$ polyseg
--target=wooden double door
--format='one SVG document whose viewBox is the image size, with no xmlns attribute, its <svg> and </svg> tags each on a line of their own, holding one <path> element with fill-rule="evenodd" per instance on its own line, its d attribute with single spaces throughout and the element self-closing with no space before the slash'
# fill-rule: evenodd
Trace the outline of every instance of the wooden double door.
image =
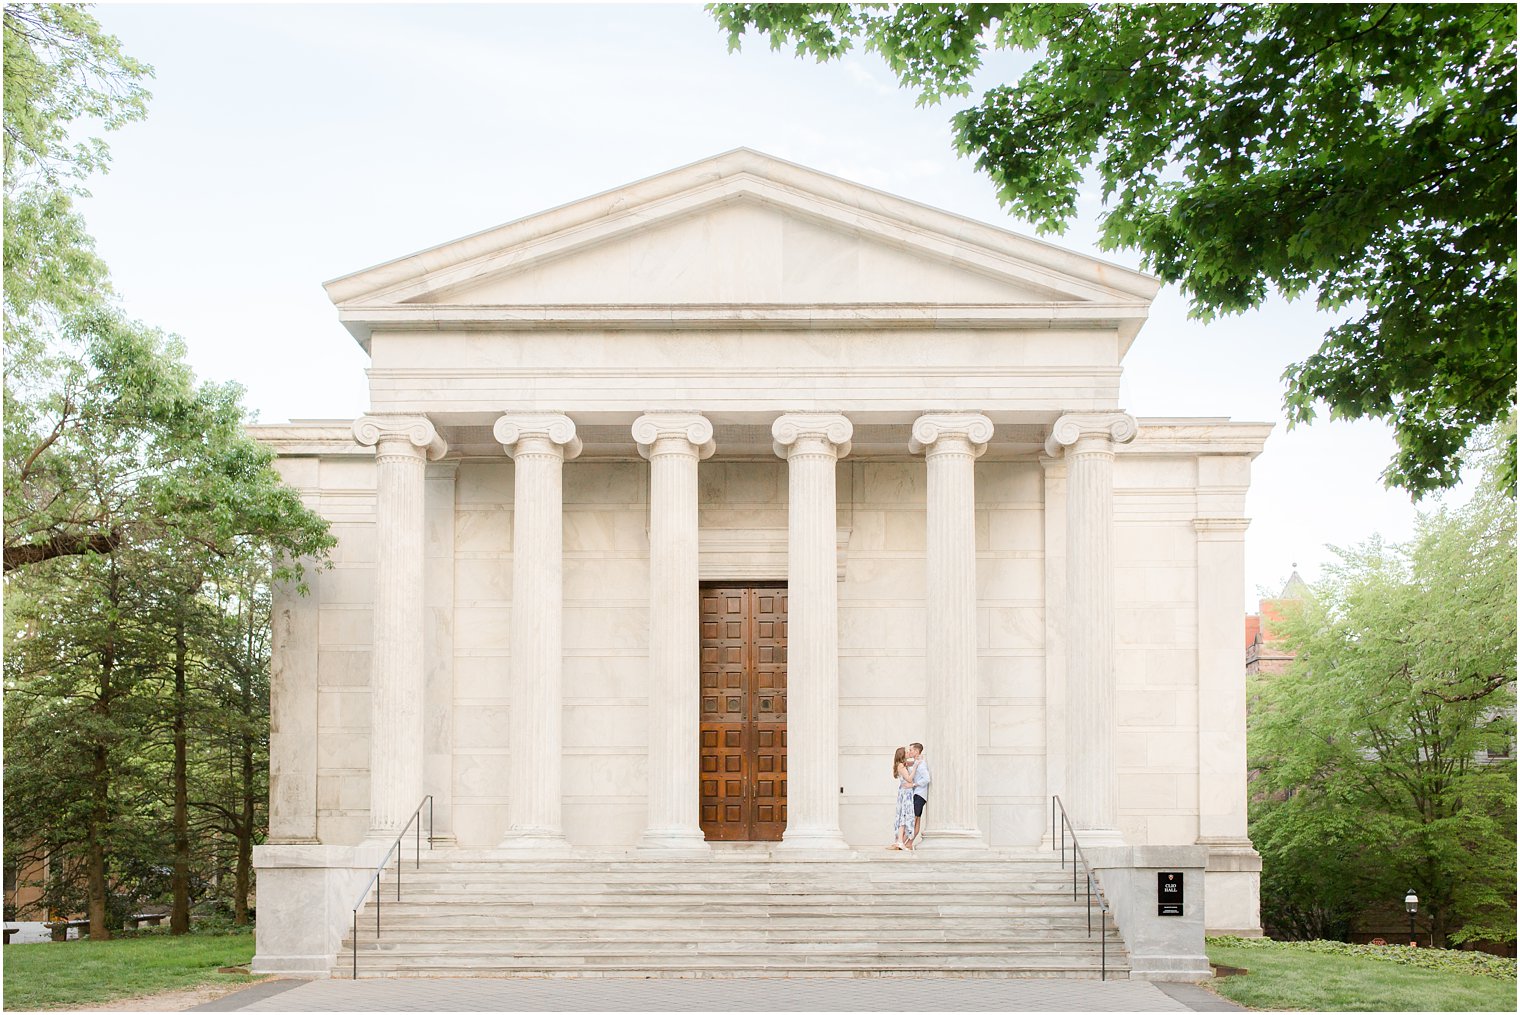
<svg viewBox="0 0 1520 1015">
<path fill-rule="evenodd" d="M 701 590 L 701 694 L 700 803 L 701 825 L 706 839 L 716 841 L 780 841 L 786 824 L 786 765 L 787 591 L 784 586 L 704 585 Z"/>
</svg>

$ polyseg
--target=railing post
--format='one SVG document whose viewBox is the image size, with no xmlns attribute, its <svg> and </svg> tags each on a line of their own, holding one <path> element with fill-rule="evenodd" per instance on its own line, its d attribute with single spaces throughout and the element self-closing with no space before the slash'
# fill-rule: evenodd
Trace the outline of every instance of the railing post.
<svg viewBox="0 0 1520 1015">
<path fill-rule="evenodd" d="M 1100 981 L 1106 981 L 1106 906 L 1100 911 L 1100 925 L 1101 929 L 1100 950 Z"/>
<path fill-rule="evenodd" d="M 358 909 L 353 910 L 353 928 L 352 947 L 353 969 L 353 979 L 357 980 L 357 927 Z"/>
</svg>

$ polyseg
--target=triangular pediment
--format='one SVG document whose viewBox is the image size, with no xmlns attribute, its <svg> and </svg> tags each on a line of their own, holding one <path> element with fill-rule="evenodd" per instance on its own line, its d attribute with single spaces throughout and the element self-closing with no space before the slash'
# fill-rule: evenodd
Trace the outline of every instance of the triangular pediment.
<svg viewBox="0 0 1520 1015">
<path fill-rule="evenodd" d="M 371 326 L 403 326 L 408 315 L 448 310 L 450 320 L 467 321 L 473 307 L 483 312 L 505 308 L 680 307 L 942 307 L 1016 308 L 1025 319 L 1038 307 L 1060 308 L 1066 319 L 1090 306 L 1095 319 L 1142 318 L 1160 283 L 1148 276 L 998 228 L 911 202 L 751 151 L 742 149 L 329 282 L 327 291 L 361 341 Z"/>
<path fill-rule="evenodd" d="M 1022 303 L 1071 300 L 1070 294 L 991 270 L 955 263 L 949 256 L 904 245 L 743 192 L 674 217 L 657 219 L 563 251 L 548 252 L 409 297 L 411 303 L 486 305 L 569 304 L 631 304 Z"/>
</svg>

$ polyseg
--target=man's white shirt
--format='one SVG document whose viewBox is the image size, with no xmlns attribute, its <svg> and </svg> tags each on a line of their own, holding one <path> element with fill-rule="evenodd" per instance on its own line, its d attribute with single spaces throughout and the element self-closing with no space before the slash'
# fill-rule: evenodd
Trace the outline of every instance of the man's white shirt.
<svg viewBox="0 0 1520 1015">
<path fill-rule="evenodd" d="M 914 771 L 913 782 L 913 789 L 914 795 L 922 797 L 927 801 L 927 790 L 931 780 L 930 770 L 927 761 L 921 757 L 917 761 Z"/>
</svg>

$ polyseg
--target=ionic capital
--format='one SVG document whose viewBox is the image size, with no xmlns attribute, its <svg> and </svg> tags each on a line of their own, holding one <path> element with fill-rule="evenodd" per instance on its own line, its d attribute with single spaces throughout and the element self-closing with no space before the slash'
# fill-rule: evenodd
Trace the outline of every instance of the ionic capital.
<svg viewBox="0 0 1520 1015">
<path fill-rule="evenodd" d="M 681 453 L 694 454 L 700 460 L 705 460 L 714 453 L 713 426 L 707 418 L 699 414 L 689 413 L 655 413 L 642 414 L 632 425 L 632 434 L 641 456 L 648 460 L 656 451 L 656 445 L 663 440 L 673 440 L 686 443 L 690 449 L 677 448 Z"/>
<path fill-rule="evenodd" d="M 574 421 L 566 415 L 551 413 L 508 413 L 499 417 L 493 427 L 493 434 L 507 455 L 515 458 L 519 453 L 532 447 L 536 450 L 557 450 L 566 461 L 578 456 L 582 449 L 582 442 L 577 436 Z"/>
<path fill-rule="evenodd" d="M 777 456 L 786 459 L 799 452 L 827 453 L 841 459 L 850 453 L 853 427 L 848 418 L 841 414 L 807 413 L 787 413 L 776 419 L 772 427 L 773 449 Z"/>
<path fill-rule="evenodd" d="M 1045 453 L 1053 458 L 1059 456 L 1064 448 L 1084 451 L 1096 443 L 1106 450 L 1111 450 L 1111 444 L 1129 443 L 1139 431 L 1134 417 L 1122 412 L 1101 413 L 1074 413 L 1061 416 L 1054 425 L 1045 445 Z M 1088 447 L 1077 448 L 1078 442 L 1084 442 Z"/>
<path fill-rule="evenodd" d="M 378 454 L 400 454 L 435 462 L 447 452 L 447 444 L 438 434 L 433 424 L 425 416 L 381 416 L 361 416 L 354 422 L 352 430 L 354 438 L 360 445 L 376 447 Z"/>
<path fill-rule="evenodd" d="M 968 452 L 974 457 L 980 457 L 985 451 L 994 431 L 993 423 L 987 416 L 977 413 L 929 413 L 919 417 L 913 425 L 909 448 L 911 453 L 933 454 L 943 452 Z"/>
</svg>

